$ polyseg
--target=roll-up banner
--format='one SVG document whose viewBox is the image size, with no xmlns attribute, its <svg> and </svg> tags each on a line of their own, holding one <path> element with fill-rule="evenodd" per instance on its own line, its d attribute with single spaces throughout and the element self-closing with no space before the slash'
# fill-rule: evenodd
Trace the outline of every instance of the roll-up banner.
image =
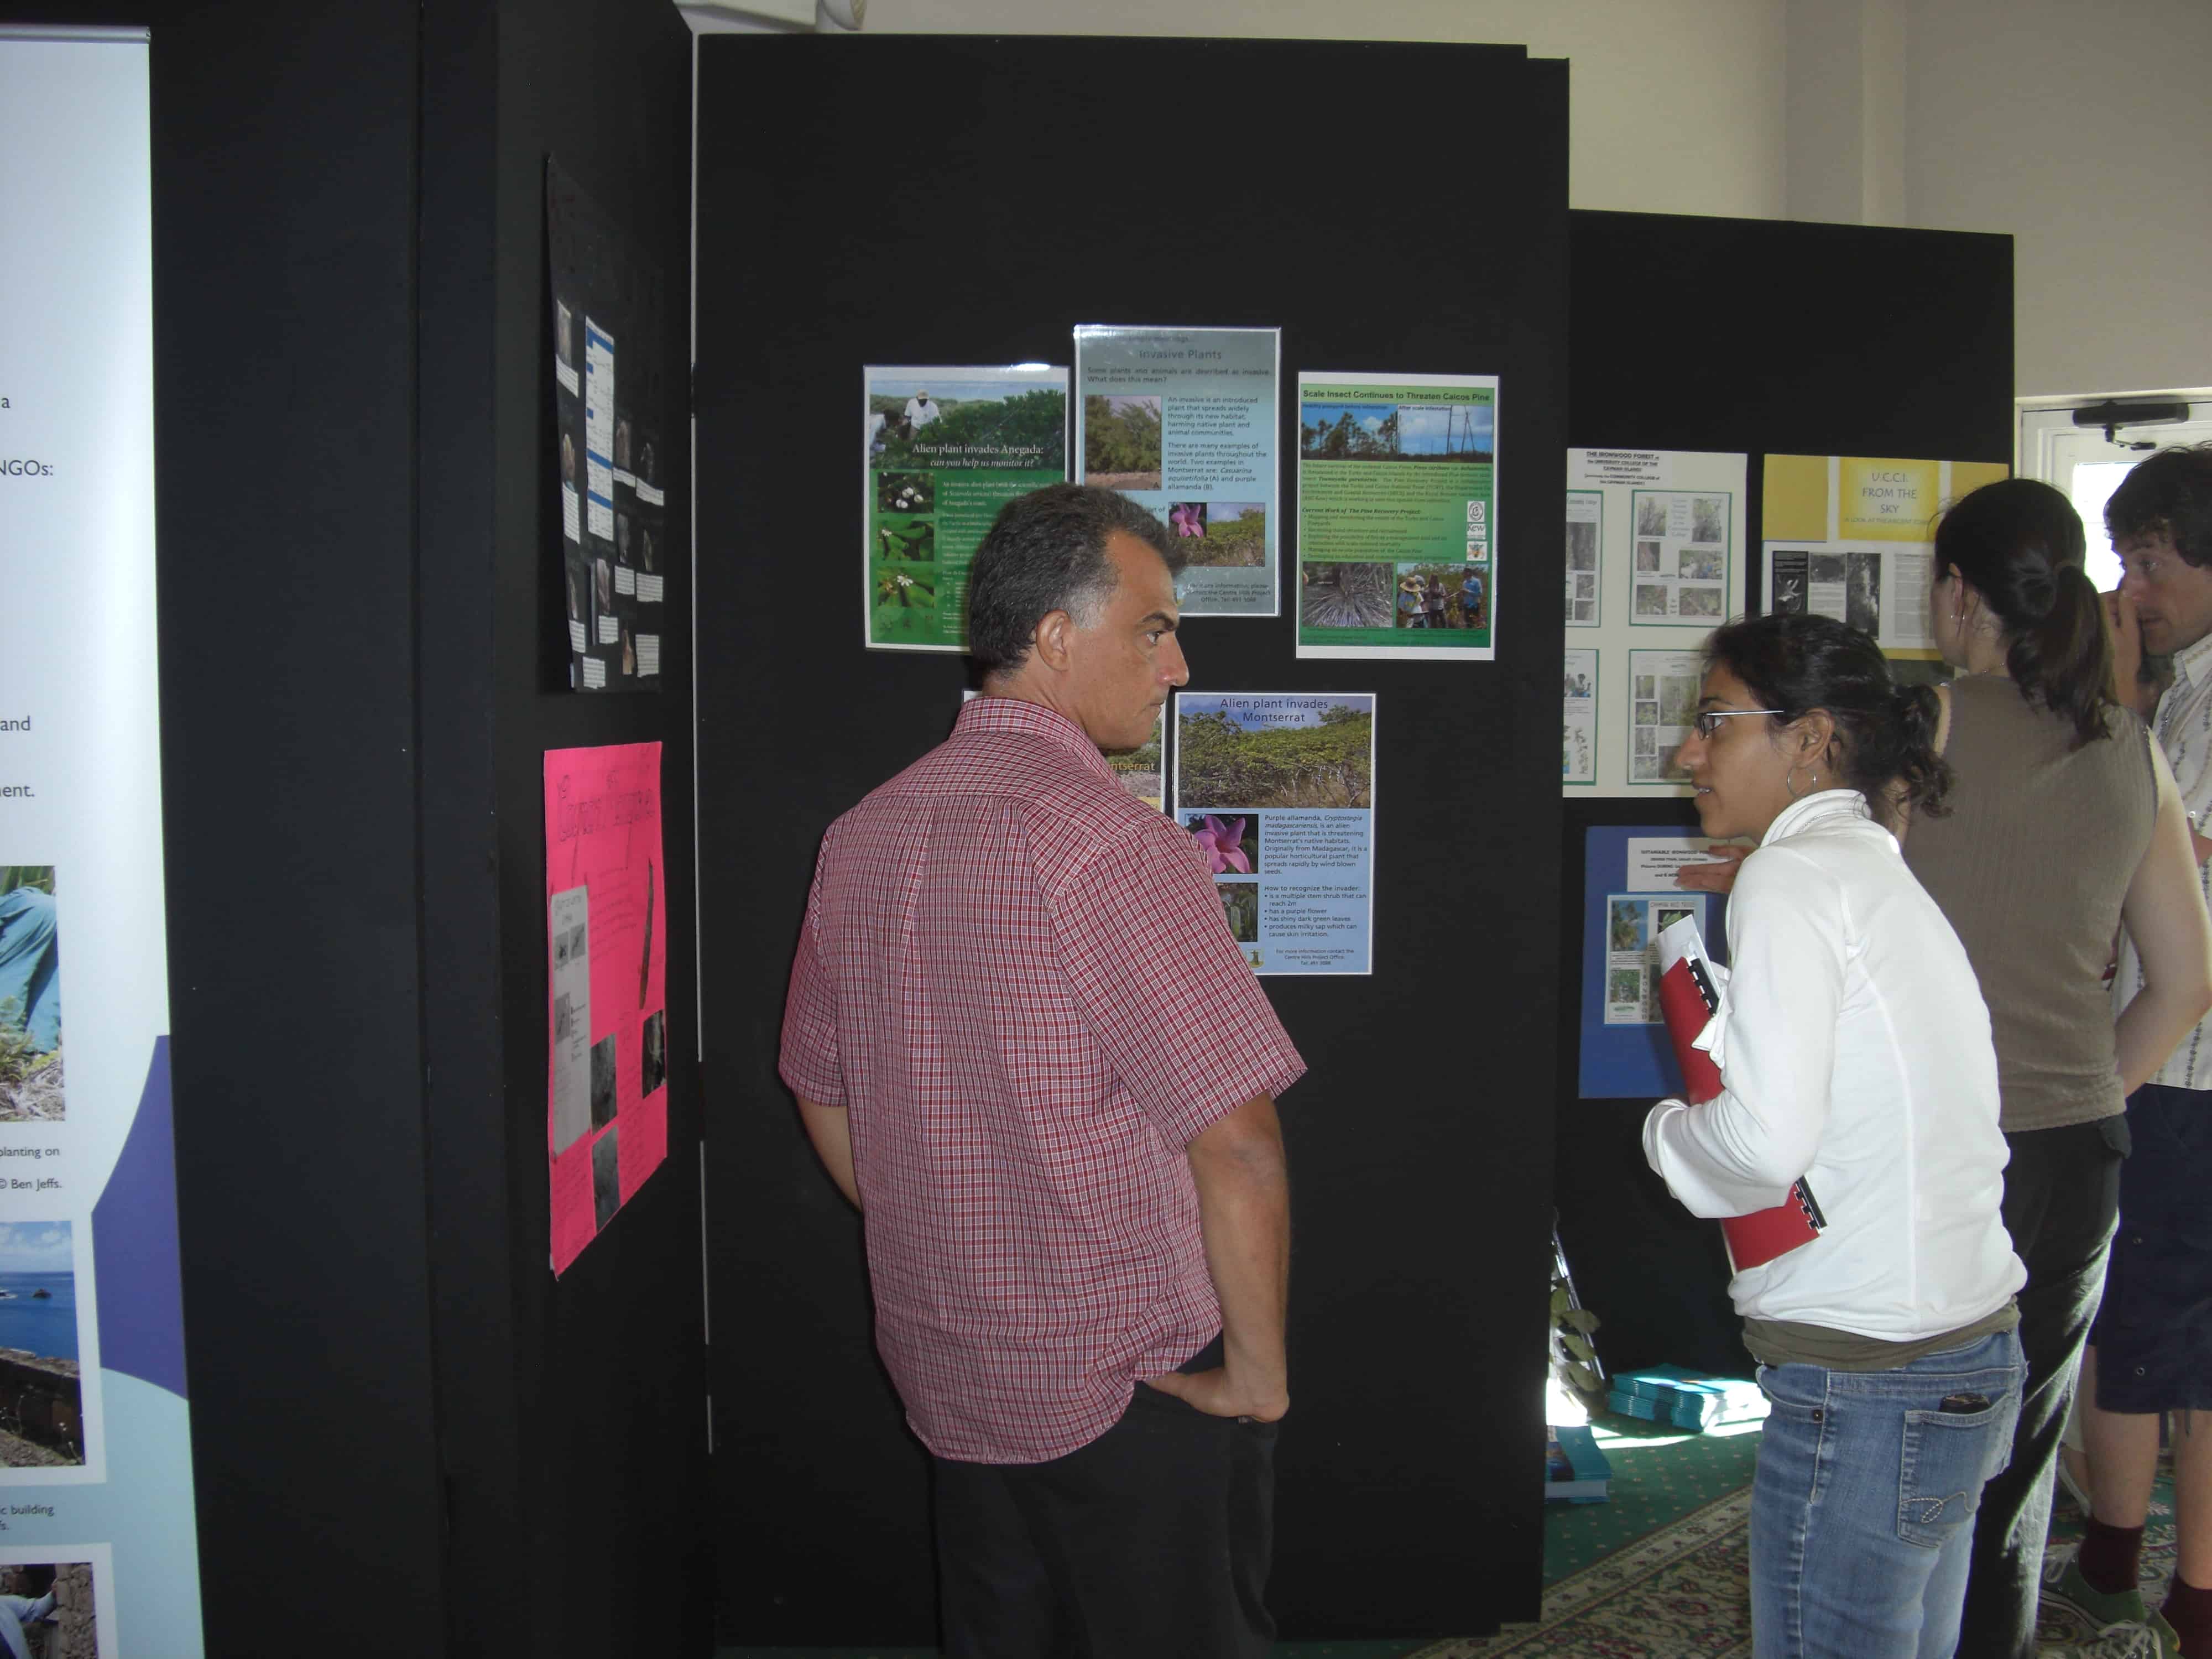
<svg viewBox="0 0 2212 1659">
<path fill-rule="evenodd" d="M 148 36 L 143 30 L 0 28 L 0 265 L 9 316 L 0 338 L 0 1652 L 196 1658 L 203 1650 L 180 1300 L 170 1095 L 157 678 Z"/>
</svg>

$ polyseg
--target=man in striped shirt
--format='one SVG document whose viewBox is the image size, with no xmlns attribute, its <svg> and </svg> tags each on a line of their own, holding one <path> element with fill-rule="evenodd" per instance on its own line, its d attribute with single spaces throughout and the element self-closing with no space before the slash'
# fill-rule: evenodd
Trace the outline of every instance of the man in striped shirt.
<svg viewBox="0 0 2212 1659">
<path fill-rule="evenodd" d="M 1271 1545 L 1273 1427 L 1290 1403 L 1284 1337 L 1288 1251 L 1287 1176 L 1273 1099 L 1304 1067 L 1233 942 L 1211 877 L 1188 834 L 1125 792 L 1101 754 L 1146 743 L 1170 690 L 1188 678 L 1177 636 L 1176 546 L 1152 515 L 1109 490 L 1059 484 L 1007 504 L 970 568 L 969 641 L 986 680 L 948 739 L 839 818 L 823 839 L 791 981 L 780 1066 L 823 1164 L 862 1214 L 880 1354 L 933 1463 L 946 1655 L 1264 1656 L 1273 1630 L 1262 1598 Z"/>
<path fill-rule="evenodd" d="M 2147 1624 L 2166 1654 L 2169 1633 L 2148 1619 L 2138 1585 L 2138 1555 L 2157 1463 L 2160 1413 L 2175 1413 L 2176 1572 L 2161 1613 L 2185 1653 L 2212 1653 L 2212 1018 L 2207 1018 L 2128 1103 L 2133 1152 L 2122 1168 L 2118 1222 L 2102 1306 L 2085 1352 L 2081 1396 L 2094 1510 L 2079 1556 L 2045 1593 L 2107 1627 Z M 2118 688 L 2133 691 L 2143 653 L 2172 654 L 2175 678 L 2154 704 L 2138 702 L 2170 763 L 2191 821 L 2201 872 L 2212 848 L 2203 830 L 2212 823 L 2212 446 L 2167 448 L 2138 464 L 2108 501 L 2106 520 L 2124 573 L 2118 594 L 2108 597 Z M 2124 942 L 2113 991 L 2118 1009 L 2142 988 L 2134 948 Z"/>
</svg>

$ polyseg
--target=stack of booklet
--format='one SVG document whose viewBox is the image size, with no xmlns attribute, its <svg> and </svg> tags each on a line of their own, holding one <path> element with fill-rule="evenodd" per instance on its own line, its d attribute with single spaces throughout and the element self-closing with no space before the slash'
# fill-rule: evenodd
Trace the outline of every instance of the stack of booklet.
<svg viewBox="0 0 2212 1659">
<path fill-rule="evenodd" d="M 1699 1431 L 1726 1425 L 1762 1420 L 1769 1413 L 1769 1402 L 1754 1382 L 1703 1375 L 1670 1365 L 1658 1365 L 1640 1370 L 1616 1373 L 1612 1379 L 1607 1407 L 1615 1413 Z"/>
<path fill-rule="evenodd" d="M 1576 1425 L 1547 1426 L 1546 1499 L 1585 1504 L 1606 1501 L 1609 1496 L 1610 1467 L 1589 1427 Z"/>
</svg>

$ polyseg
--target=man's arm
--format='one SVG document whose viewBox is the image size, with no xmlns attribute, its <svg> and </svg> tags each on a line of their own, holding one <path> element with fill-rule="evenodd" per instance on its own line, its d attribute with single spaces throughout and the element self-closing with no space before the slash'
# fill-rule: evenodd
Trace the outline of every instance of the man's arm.
<svg viewBox="0 0 2212 1659">
<path fill-rule="evenodd" d="M 1262 1094 L 1248 1101 L 1200 1133 L 1186 1149 L 1199 1199 L 1205 1253 L 1224 1314 L 1224 1364 L 1212 1370 L 1146 1379 L 1150 1385 L 1212 1415 L 1273 1421 L 1285 1414 L 1289 1403 L 1285 1336 L 1290 1231 L 1287 1165 L 1273 1096 Z"/>
<path fill-rule="evenodd" d="M 823 1164 L 842 1194 L 857 1209 L 861 1205 L 855 1178 L 848 1113 L 843 1108 L 823 1105 L 801 1095 L 797 1097 L 802 1123 Z"/>
</svg>

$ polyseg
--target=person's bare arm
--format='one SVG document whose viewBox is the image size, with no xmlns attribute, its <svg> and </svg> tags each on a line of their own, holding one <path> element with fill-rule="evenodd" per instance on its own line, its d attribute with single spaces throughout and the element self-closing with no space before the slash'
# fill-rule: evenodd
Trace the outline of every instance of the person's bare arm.
<svg viewBox="0 0 2212 1659">
<path fill-rule="evenodd" d="M 800 1095 L 797 1099 L 803 1125 L 823 1166 L 844 1196 L 857 1208 L 861 1205 L 855 1179 L 848 1117 L 844 1108 L 826 1106 Z"/>
<path fill-rule="evenodd" d="M 1285 1338 L 1290 1236 L 1288 1169 L 1273 1097 L 1261 1094 L 1243 1104 L 1200 1133 L 1186 1149 L 1200 1202 L 1206 1259 L 1223 1310 L 1224 1364 L 1212 1370 L 1145 1379 L 1207 1414 L 1273 1421 L 1285 1414 L 1289 1405 Z"/>
<path fill-rule="evenodd" d="M 2124 902 L 2123 920 L 2135 945 L 2144 976 L 2143 988 L 2130 1000 L 2115 1024 L 2116 1050 L 2124 1087 L 2130 1094 L 2157 1072 L 2177 1045 L 2212 1007 L 2212 922 L 2208 922 L 2198 866 L 2203 843 L 2193 838 L 2172 771 L 2157 744 L 2149 745 L 2157 788 L 2158 810 L 2150 845 L 2134 875 Z"/>
</svg>

